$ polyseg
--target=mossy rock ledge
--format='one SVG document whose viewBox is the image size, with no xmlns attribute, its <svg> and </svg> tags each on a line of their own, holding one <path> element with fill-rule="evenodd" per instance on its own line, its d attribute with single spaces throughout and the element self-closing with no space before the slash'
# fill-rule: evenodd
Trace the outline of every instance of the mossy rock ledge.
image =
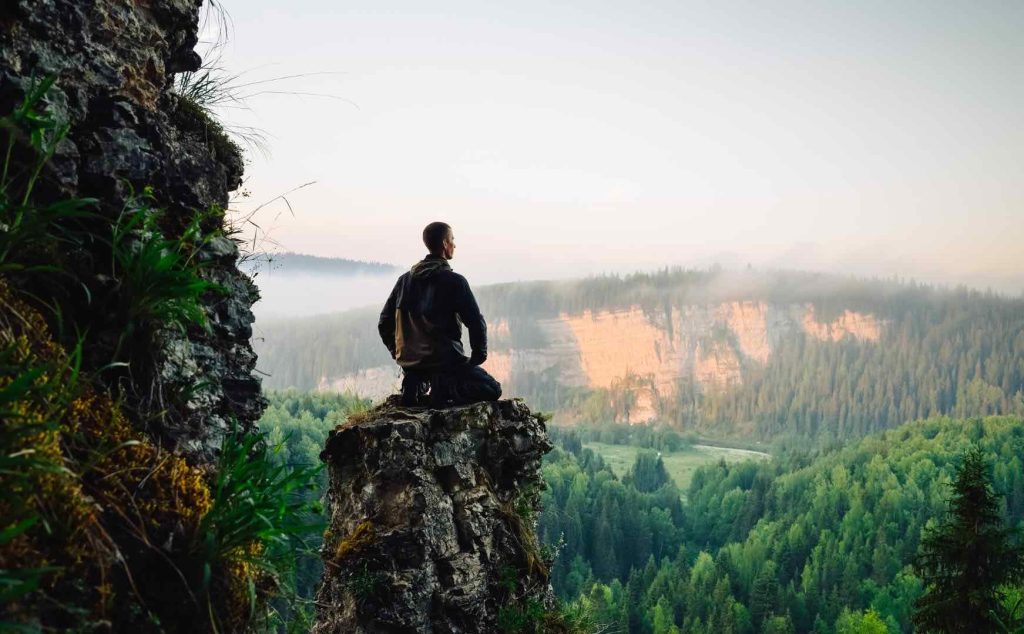
<svg viewBox="0 0 1024 634">
<path fill-rule="evenodd" d="M 547 575 L 548 561 L 540 554 L 534 530 L 541 482 L 541 457 L 552 448 L 542 419 L 517 399 L 442 409 L 401 408 L 389 403 L 353 418 L 330 433 L 321 457 L 328 465 L 330 480 L 327 499 L 330 521 L 322 552 L 326 570 L 318 593 L 314 633 L 492 633 L 500 631 L 499 615 L 531 600 L 551 605 L 552 595 Z"/>
</svg>

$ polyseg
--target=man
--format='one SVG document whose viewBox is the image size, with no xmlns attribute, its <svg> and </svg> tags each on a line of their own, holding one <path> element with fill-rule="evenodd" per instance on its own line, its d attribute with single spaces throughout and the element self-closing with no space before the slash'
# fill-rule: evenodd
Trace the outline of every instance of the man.
<svg viewBox="0 0 1024 634">
<path fill-rule="evenodd" d="M 404 372 L 402 387 L 402 404 L 407 406 L 424 405 L 427 387 L 430 391 L 429 402 L 433 407 L 497 400 L 501 394 L 500 384 L 479 366 L 487 359 L 486 324 L 466 279 L 453 271 L 448 263 L 455 255 L 455 239 L 451 227 L 447 223 L 433 222 L 423 230 L 423 242 L 430 253 L 398 279 L 379 317 L 378 330 L 382 340 Z M 466 324 L 473 354 L 465 356 L 461 338 L 461 324 Z"/>
</svg>

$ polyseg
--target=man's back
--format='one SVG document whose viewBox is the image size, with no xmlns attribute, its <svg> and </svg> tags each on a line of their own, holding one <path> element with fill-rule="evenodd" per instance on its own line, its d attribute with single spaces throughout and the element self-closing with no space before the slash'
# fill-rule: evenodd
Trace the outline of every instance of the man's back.
<svg viewBox="0 0 1024 634">
<path fill-rule="evenodd" d="M 432 369 L 457 366 L 471 360 L 465 355 L 461 339 L 462 333 L 461 323 L 469 329 L 474 365 L 486 359 L 486 325 L 466 279 L 454 271 L 442 257 L 428 256 L 399 278 L 381 313 L 378 326 L 382 339 L 402 368 Z"/>
</svg>

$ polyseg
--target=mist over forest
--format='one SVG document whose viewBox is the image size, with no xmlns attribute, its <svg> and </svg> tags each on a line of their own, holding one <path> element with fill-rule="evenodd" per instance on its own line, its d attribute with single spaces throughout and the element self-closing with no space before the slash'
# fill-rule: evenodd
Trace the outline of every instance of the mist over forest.
<svg viewBox="0 0 1024 634">
<path fill-rule="evenodd" d="M 254 254 L 241 267 L 254 278 L 262 298 L 252 308 L 261 321 L 317 315 L 382 305 L 397 278 L 409 266 L 289 253 L 277 254 Z M 761 266 L 756 269 L 762 272 L 785 270 L 820 271 L 815 282 L 809 276 L 802 284 L 817 284 L 819 293 L 828 291 L 830 286 L 843 285 L 843 278 L 859 278 L 924 284 L 946 290 L 973 288 L 983 292 L 990 291 L 1010 298 L 1024 296 L 1024 274 L 977 274 L 964 283 L 963 278 L 941 274 L 925 275 L 918 279 L 893 274 L 899 267 L 887 267 L 878 263 L 847 263 L 828 267 L 831 272 L 814 268 L 815 260 L 795 256 L 773 259 L 777 266 Z M 721 253 L 702 264 L 688 268 L 713 269 L 719 272 L 718 289 L 724 293 L 731 283 L 750 285 L 749 261 L 740 254 Z M 474 288 L 518 282 L 529 284 L 519 267 L 498 267 L 492 271 L 481 269 L 479 277 L 474 277 L 472 263 L 468 270 L 462 269 L 462 261 L 454 261 L 453 267 L 467 276 Z M 555 269 L 544 275 L 538 270 L 537 280 L 570 280 L 589 277 L 615 276 L 628 277 L 639 270 L 622 266 L 614 268 L 599 266 L 601 273 L 572 275 L 571 269 Z M 678 269 L 682 266 L 656 266 L 648 270 Z"/>
<path fill-rule="evenodd" d="M 649 422 L 715 437 L 770 439 L 787 437 L 813 443 L 861 436 L 906 421 L 936 415 L 1024 414 L 1024 300 L 966 289 L 946 289 L 894 280 L 863 279 L 794 271 L 712 270 L 675 270 L 557 281 L 520 282 L 478 287 L 477 297 L 490 325 L 490 357 L 485 365 L 503 383 L 505 392 L 554 413 L 557 423 Z M 379 399 L 395 391 L 399 374 L 376 333 L 377 304 L 334 314 L 261 323 L 257 347 L 267 387 L 329 390 Z"/>
<path fill-rule="evenodd" d="M 250 276 L 259 288 L 260 300 L 252 307 L 258 321 L 305 316 L 343 311 L 376 303 L 388 293 L 401 269 L 394 265 L 376 262 L 366 262 L 340 258 L 330 258 L 286 252 L 282 253 L 253 253 L 239 267 Z"/>
</svg>

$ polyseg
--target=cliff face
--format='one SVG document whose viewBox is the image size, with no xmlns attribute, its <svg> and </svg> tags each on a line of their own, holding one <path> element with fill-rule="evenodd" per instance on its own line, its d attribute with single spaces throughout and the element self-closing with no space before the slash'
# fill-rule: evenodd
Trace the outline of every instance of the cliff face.
<svg viewBox="0 0 1024 634">
<path fill-rule="evenodd" d="M 49 108 L 70 127 L 45 168 L 35 196 L 44 201 L 88 197 L 98 199 L 98 213 L 112 226 L 133 196 L 151 187 L 153 203 L 164 211 L 158 223 L 166 235 L 180 235 L 197 211 L 208 212 L 201 222 L 204 233 L 221 229 L 229 192 L 240 185 L 243 167 L 242 156 L 217 125 L 169 91 L 173 73 L 198 69 L 202 61 L 194 51 L 202 0 L 125 1 L 13 0 L 0 7 L 0 113 L 6 113 L 22 102 L 33 83 L 50 76 L 57 80 L 46 98 Z M 219 234 L 198 247 L 195 257 L 203 262 L 202 277 L 221 286 L 225 292 L 208 294 L 201 303 L 209 328 L 165 329 L 147 352 L 146 372 L 134 371 L 122 395 L 139 412 L 165 412 L 166 416 L 150 417 L 147 431 L 164 446 L 182 450 L 202 461 L 211 458 L 216 437 L 236 418 L 244 429 L 252 426 L 264 409 L 259 380 L 253 374 L 256 358 L 250 346 L 252 315 L 249 308 L 258 296 L 255 285 L 235 267 L 238 249 L 231 239 Z M 90 266 L 110 257 L 99 242 L 73 255 L 88 291 L 94 297 L 105 292 L 104 281 Z M 112 324 L 90 323 L 90 342 L 102 343 L 118 336 Z M 109 361 L 87 347 L 85 362 L 99 366 Z M 78 306 L 83 314 L 97 307 Z"/>
<path fill-rule="evenodd" d="M 524 609 L 525 604 L 550 602 L 546 565 L 533 532 L 540 485 L 539 468 L 543 454 L 551 449 L 542 420 L 517 399 L 440 410 L 406 409 L 385 405 L 332 431 L 321 456 L 330 471 L 328 502 L 330 522 L 322 552 L 326 572 L 317 596 L 316 633 L 454 632 L 487 633 L 498 631 L 498 620 Z"/>
<path fill-rule="evenodd" d="M 508 332 L 508 322 L 498 319 L 491 327 L 494 344 L 485 368 L 506 386 L 514 385 L 519 378 L 530 374 L 546 376 L 567 387 L 614 389 L 630 384 L 634 402 L 624 422 L 643 422 L 657 417 L 657 400 L 673 397 L 681 380 L 692 381 L 704 390 L 719 390 L 742 384 L 747 370 L 764 366 L 788 336 L 805 336 L 815 341 L 838 342 L 847 337 L 869 345 L 879 342 L 884 324 L 875 315 L 847 310 L 833 319 L 820 318 L 811 304 L 774 304 L 758 301 L 738 301 L 713 304 L 691 304 L 651 313 L 638 306 L 621 309 L 561 314 L 558 318 L 537 320 L 536 326 L 544 341 L 543 347 L 529 348 L 502 347 L 503 334 Z M 393 392 L 398 376 L 396 368 L 392 365 L 361 370 L 341 377 L 323 378 L 318 387 L 376 397 Z"/>
<path fill-rule="evenodd" d="M 680 377 L 692 377 L 702 386 L 716 388 L 742 381 L 742 363 L 765 364 L 785 334 L 800 332 L 816 340 L 837 341 L 847 337 L 869 342 L 878 341 L 881 327 L 873 315 L 847 311 L 834 321 L 819 321 L 812 305 L 773 305 L 762 302 L 729 302 L 720 304 L 673 307 L 669 313 L 647 314 L 638 305 L 627 309 L 594 313 L 586 311 L 579 315 L 562 315 L 560 320 L 572 329 L 581 364 L 591 387 L 608 387 L 627 374 L 653 377 L 654 385 L 663 393 L 671 392 Z"/>
<path fill-rule="evenodd" d="M 243 161 L 238 149 L 200 106 L 171 92 L 173 74 L 198 69 L 201 61 L 194 51 L 202 0 L 10 0 L 0 7 L 0 140 L 5 146 L 0 193 L 0 387 L 5 405 L 0 421 L 0 452 L 7 466 L 0 473 L 0 526 L 10 529 L 0 543 L 0 563 L 9 587 L 0 603 L 0 620 L 33 631 L 244 631 L 252 621 L 250 589 L 262 603 L 268 586 L 249 561 L 264 545 L 250 534 L 230 546 L 222 517 L 237 508 L 217 483 L 216 455 L 233 420 L 250 432 L 264 408 L 250 339 L 255 285 L 235 267 L 239 252 L 224 217 L 230 191 L 240 185 Z"/>
</svg>

